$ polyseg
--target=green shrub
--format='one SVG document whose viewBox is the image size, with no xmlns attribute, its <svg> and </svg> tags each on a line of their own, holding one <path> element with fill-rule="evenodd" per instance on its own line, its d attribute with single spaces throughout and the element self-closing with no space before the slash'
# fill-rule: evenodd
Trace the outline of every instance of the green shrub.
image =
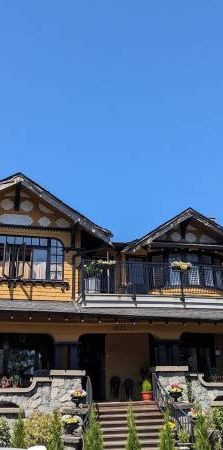
<svg viewBox="0 0 223 450">
<path fill-rule="evenodd" d="M 19 414 L 18 419 L 15 423 L 13 429 L 12 442 L 12 446 L 16 448 L 24 448 L 26 444 L 25 443 L 25 426 L 23 416 L 23 411 L 20 411 Z"/>
<path fill-rule="evenodd" d="M 89 421 L 87 429 L 84 434 L 84 449 L 87 450 L 103 450 L 104 447 L 103 442 L 103 434 L 99 423 L 97 417 L 96 411 L 94 405 L 93 405 L 90 412 Z"/>
<path fill-rule="evenodd" d="M 10 434 L 10 429 L 6 418 L 2 416 L 1 418 L 0 416 L 0 446 L 4 447 L 8 447 L 10 444 L 11 437 Z"/>
<path fill-rule="evenodd" d="M 137 434 L 134 417 L 132 409 L 130 405 L 129 404 L 128 413 L 128 434 L 127 441 L 125 449 L 128 450 L 141 450 L 141 445 Z"/>
<path fill-rule="evenodd" d="M 190 437 L 188 431 L 184 428 L 182 428 L 182 429 L 178 431 L 177 436 L 179 440 L 180 443 L 186 443 L 190 442 Z"/>
<path fill-rule="evenodd" d="M 200 409 L 197 414 L 195 422 L 194 431 L 195 442 L 193 446 L 193 449 L 198 450 L 211 450 L 211 447 L 208 436 L 208 422 L 206 416 L 203 414 L 201 409 Z"/>
<path fill-rule="evenodd" d="M 53 414 L 52 424 L 51 435 L 50 441 L 47 447 L 47 450 L 64 450 L 63 435 L 63 427 L 60 413 L 56 411 Z"/>
<path fill-rule="evenodd" d="M 212 416 L 213 426 L 220 431 L 223 432 L 223 407 L 216 407 L 213 409 Z"/>
<path fill-rule="evenodd" d="M 48 414 L 34 413 L 32 416 L 24 421 L 25 429 L 25 447 L 30 447 L 36 445 L 44 445 L 47 447 L 51 440 L 51 436 L 53 424 L 53 414 Z"/>
<path fill-rule="evenodd" d="M 144 379 L 146 380 L 143 380 L 142 385 L 142 392 L 150 392 L 152 391 L 152 387 L 151 383 L 148 379 Z"/>
<path fill-rule="evenodd" d="M 160 433 L 160 439 L 159 446 L 159 450 L 175 450 L 175 437 L 173 431 L 173 423 L 170 419 L 169 409 L 168 411 L 167 409 L 164 415 L 165 424 L 162 429 Z"/>
</svg>

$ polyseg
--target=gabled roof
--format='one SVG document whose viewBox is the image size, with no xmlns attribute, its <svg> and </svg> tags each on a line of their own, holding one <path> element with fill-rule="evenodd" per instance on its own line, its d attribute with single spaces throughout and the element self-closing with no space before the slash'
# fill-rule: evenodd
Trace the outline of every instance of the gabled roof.
<svg viewBox="0 0 223 450">
<path fill-rule="evenodd" d="M 194 219 L 201 223 L 206 227 L 218 234 L 223 238 L 223 227 L 215 222 L 215 221 L 205 216 L 190 207 L 161 225 L 142 237 L 133 241 L 126 246 L 123 250 L 123 252 L 130 251 L 134 251 L 141 247 L 149 245 L 155 240 L 160 237 L 165 233 L 188 219 Z"/>
<path fill-rule="evenodd" d="M 0 181 L 0 192 L 1 192 L 11 187 L 13 187 L 19 184 L 30 191 L 39 198 L 58 210 L 72 220 L 76 224 L 80 224 L 86 231 L 107 242 L 109 242 L 112 233 L 108 230 L 99 226 L 80 213 L 69 206 L 59 199 L 54 195 L 44 188 L 22 173 L 16 173 Z"/>
</svg>

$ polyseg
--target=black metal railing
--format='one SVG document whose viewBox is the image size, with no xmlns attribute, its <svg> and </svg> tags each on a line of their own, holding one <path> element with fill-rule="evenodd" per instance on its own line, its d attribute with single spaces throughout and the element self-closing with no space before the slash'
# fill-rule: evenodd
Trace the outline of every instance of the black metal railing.
<svg viewBox="0 0 223 450">
<path fill-rule="evenodd" d="M 164 293 L 165 290 L 178 293 L 183 296 L 185 291 L 192 295 L 194 294 L 223 291 L 223 267 L 214 265 L 194 265 L 188 270 L 184 271 L 174 270 L 169 263 L 162 264 L 160 263 L 138 262 L 120 262 L 88 260 L 84 260 L 79 267 L 79 293 L 108 293 L 127 294 L 131 295 L 142 294 Z"/>
<path fill-rule="evenodd" d="M 85 411 L 85 415 L 83 419 L 83 423 L 82 428 L 83 426 L 83 431 L 86 431 L 87 427 L 88 427 L 90 412 L 92 406 L 93 400 L 93 393 L 91 380 L 89 376 L 86 376 L 85 382 L 86 398 L 86 404 L 87 408 Z"/>
<path fill-rule="evenodd" d="M 160 382 L 156 374 L 154 372 L 152 375 L 153 392 L 154 398 L 160 410 L 164 413 L 168 408 L 171 418 L 175 421 L 177 431 L 180 431 L 182 429 L 186 430 L 191 442 L 193 441 L 193 430 L 194 422 L 192 418 L 175 403 L 173 399 L 169 394 L 164 388 Z"/>
</svg>

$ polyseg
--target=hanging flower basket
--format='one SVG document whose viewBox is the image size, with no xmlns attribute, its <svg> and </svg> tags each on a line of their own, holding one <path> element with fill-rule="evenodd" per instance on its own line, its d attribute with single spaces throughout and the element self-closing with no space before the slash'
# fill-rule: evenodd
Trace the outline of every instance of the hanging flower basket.
<svg viewBox="0 0 223 450">
<path fill-rule="evenodd" d="M 109 269 L 115 266 L 116 264 L 116 260 L 98 260 L 97 263 L 98 267 L 103 270 L 104 269 Z"/>
<path fill-rule="evenodd" d="M 180 271 L 184 272 L 189 270 L 190 268 L 191 270 L 192 264 L 190 262 L 178 261 L 175 261 L 171 262 L 170 266 L 172 270 Z"/>
</svg>

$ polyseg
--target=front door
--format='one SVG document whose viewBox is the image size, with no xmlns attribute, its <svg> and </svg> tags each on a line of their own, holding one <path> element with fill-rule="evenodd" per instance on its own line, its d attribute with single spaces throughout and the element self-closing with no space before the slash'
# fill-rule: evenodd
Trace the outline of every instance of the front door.
<svg viewBox="0 0 223 450">
<path fill-rule="evenodd" d="M 105 400 L 105 334 L 88 334 L 80 337 L 79 342 L 79 368 L 86 371 L 86 374 L 90 377 L 92 385 L 93 393 L 93 401 L 100 401 Z"/>
</svg>

